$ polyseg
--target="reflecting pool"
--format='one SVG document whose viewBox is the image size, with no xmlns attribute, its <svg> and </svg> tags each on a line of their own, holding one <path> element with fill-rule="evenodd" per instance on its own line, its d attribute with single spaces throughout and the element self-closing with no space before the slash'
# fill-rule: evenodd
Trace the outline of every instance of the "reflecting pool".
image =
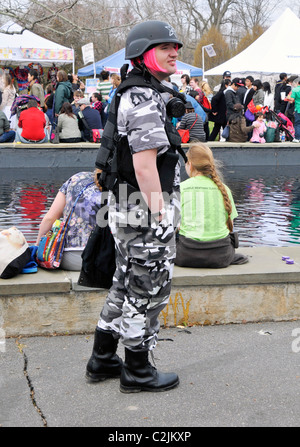
<svg viewBox="0 0 300 447">
<path fill-rule="evenodd" d="M 223 168 L 224 181 L 232 191 L 239 216 L 234 220 L 235 228 L 239 233 L 240 246 L 286 246 L 300 244 L 300 167 L 294 167 L 268 168 L 264 167 L 236 168 Z M 35 242 L 37 236 L 39 223 L 51 204 L 61 184 L 79 169 L 58 169 L 0 169 L 0 228 L 7 228 L 13 225 L 17 226 L 23 233 L 30 244 Z"/>
</svg>

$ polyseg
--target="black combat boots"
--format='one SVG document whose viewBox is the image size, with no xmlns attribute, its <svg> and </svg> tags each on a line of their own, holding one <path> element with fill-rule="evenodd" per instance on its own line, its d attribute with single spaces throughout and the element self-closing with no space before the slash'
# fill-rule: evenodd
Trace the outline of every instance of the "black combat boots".
<svg viewBox="0 0 300 447">
<path fill-rule="evenodd" d="M 97 382 L 102 381 L 108 378 L 120 377 L 123 362 L 116 353 L 118 342 L 118 340 L 114 338 L 111 332 L 102 330 L 97 327 L 95 333 L 94 343 L 92 355 L 87 365 L 86 372 L 86 377 L 91 381 Z"/>
<path fill-rule="evenodd" d="M 179 379 L 176 373 L 162 373 L 157 371 L 155 367 L 152 366 L 148 359 L 148 351 L 139 351 L 135 352 L 125 348 L 125 361 L 122 369 L 120 381 L 120 391 L 124 393 L 130 393 L 143 391 L 156 392 L 169 390 L 175 387 L 179 384 Z"/>
</svg>

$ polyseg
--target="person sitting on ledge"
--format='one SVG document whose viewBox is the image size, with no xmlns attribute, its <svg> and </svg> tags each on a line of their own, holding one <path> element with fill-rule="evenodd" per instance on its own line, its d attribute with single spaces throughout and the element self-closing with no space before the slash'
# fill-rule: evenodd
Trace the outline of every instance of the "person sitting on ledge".
<svg viewBox="0 0 300 447">
<path fill-rule="evenodd" d="M 32 99 L 28 101 L 27 108 L 21 112 L 19 119 L 18 126 L 16 133 L 15 142 L 20 142 L 28 144 L 33 143 L 43 143 L 48 142 L 48 137 L 45 131 L 46 123 L 45 115 L 42 111 L 38 109 L 38 104 L 36 100 Z"/>
<path fill-rule="evenodd" d="M 186 172 L 190 178 L 180 183 L 181 199 L 181 223 L 176 248 L 175 264 L 182 267 L 209 268 L 224 268 L 232 264 L 243 264 L 249 261 L 245 255 L 235 253 L 238 243 L 237 233 L 233 233 L 233 219 L 238 216 L 231 191 L 222 181 L 211 150 L 205 143 L 192 143 L 187 153 Z"/>
<path fill-rule="evenodd" d="M 79 129 L 81 130 L 82 138 L 85 141 L 91 142 L 91 135 L 90 131 L 93 129 L 99 129 L 97 130 L 103 129 L 102 124 L 101 118 L 98 110 L 94 109 L 90 107 L 91 104 L 88 98 L 82 98 L 77 103 L 80 108 L 80 112 L 78 113 L 79 123 Z"/>
<path fill-rule="evenodd" d="M 7 118 L 7 117 L 3 111 L 0 111 L 0 143 L 4 143 L 5 142 L 9 143 L 10 142 L 14 142 L 15 136 L 15 131 L 11 130 L 10 127 L 10 123 Z"/>
<path fill-rule="evenodd" d="M 77 143 L 82 141 L 81 137 L 81 133 L 79 129 L 77 116 L 73 113 L 71 103 L 65 102 L 62 106 L 61 111 L 58 118 L 59 142 L 64 143 Z"/>
<path fill-rule="evenodd" d="M 98 168 L 93 172 L 79 172 L 70 177 L 60 188 L 50 208 L 43 218 L 40 225 L 36 245 L 38 245 L 42 237 L 49 231 L 56 220 L 62 218 L 66 219 L 73 206 L 76 199 L 81 190 L 86 187 L 83 192 L 76 205 L 70 222 L 66 237 L 62 260 L 60 267 L 61 269 L 71 271 L 80 271 L 82 263 L 81 255 L 90 235 L 96 224 L 96 216 L 101 206 L 101 189 L 97 178 Z"/>
</svg>

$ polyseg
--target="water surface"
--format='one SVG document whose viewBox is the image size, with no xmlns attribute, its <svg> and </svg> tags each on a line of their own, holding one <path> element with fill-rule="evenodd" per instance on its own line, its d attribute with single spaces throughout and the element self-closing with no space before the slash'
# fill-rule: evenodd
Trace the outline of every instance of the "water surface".
<svg viewBox="0 0 300 447">
<path fill-rule="evenodd" d="M 223 169 L 224 182 L 231 188 L 239 216 L 234 220 L 235 228 L 239 233 L 241 246 L 288 246 L 300 243 L 300 166 L 277 168 L 255 167 L 245 168 Z M 34 243 L 37 236 L 39 223 L 51 204 L 60 186 L 73 174 L 79 170 L 75 168 L 62 169 L 0 169 L 0 228 L 7 228 L 13 225 L 17 226 L 23 233 L 29 243 Z"/>
</svg>

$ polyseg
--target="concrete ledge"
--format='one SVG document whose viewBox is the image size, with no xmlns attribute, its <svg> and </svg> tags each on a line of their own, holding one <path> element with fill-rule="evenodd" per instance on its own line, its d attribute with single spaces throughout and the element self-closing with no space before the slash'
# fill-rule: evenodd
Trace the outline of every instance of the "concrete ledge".
<svg viewBox="0 0 300 447">
<path fill-rule="evenodd" d="M 248 255 L 250 262 L 241 266 L 232 265 L 225 269 L 195 269 L 183 268 L 175 266 L 175 272 L 173 282 L 173 286 L 197 286 L 210 285 L 214 286 L 229 285 L 274 284 L 296 282 L 300 282 L 300 251 L 298 247 L 243 247 L 236 251 Z M 282 256 L 289 256 L 294 260 L 294 264 L 288 265 L 282 261 Z"/>
<path fill-rule="evenodd" d="M 95 149 L 93 148 L 99 149 L 99 143 L 82 142 L 76 143 L 58 143 L 60 144 L 45 143 L 39 144 L 35 143 L 31 145 L 18 142 L 14 142 L 10 143 L 4 142 L 6 143 L 0 143 L 0 149 L 6 148 L 27 149 L 29 148 L 34 150 L 43 149 L 51 149 L 55 148 L 60 149 L 62 148 L 66 149 L 71 148 L 84 149 L 88 148 Z M 257 143 L 245 142 L 240 142 L 236 143 L 223 141 L 209 141 L 205 143 L 212 147 L 218 147 L 247 148 L 251 147 L 253 148 L 257 147 Z M 259 147 L 267 148 L 268 147 L 274 148 L 291 147 L 300 148 L 300 143 L 287 142 L 277 142 L 260 144 Z M 190 143 L 185 143 L 181 146 L 185 148 L 190 147 Z"/>
<path fill-rule="evenodd" d="M 230 266 L 225 269 L 194 269 L 175 267 L 169 304 L 160 315 L 161 324 L 168 326 L 183 324 L 221 324 L 266 321 L 278 321 L 300 319 L 300 252 L 298 247 L 247 247 L 237 250 L 249 256 L 250 263 L 239 266 Z M 38 273 L 18 276 L 9 280 L 0 279 L 0 325 L 8 336 L 90 332 L 94 330 L 101 309 L 106 298 L 107 290 L 81 287 L 77 285 L 79 272 L 49 271 L 39 269 Z M 289 256 L 294 260 L 294 264 L 288 265 L 282 260 L 282 256 Z"/>
<path fill-rule="evenodd" d="M 72 285 L 69 278 L 66 274 L 67 272 L 60 270 L 54 271 L 50 271 L 39 269 L 37 273 L 29 274 L 21 274 L 10 279 L 0 279 L 0 297 L 4 296 L 25 294 L 26 295 L 30 295 L 40 293 L 47 293 L 70 292 Z"/>
<path fill-rule="evenodd" d="M 40 144 L 6 143 L 0 144 L 0 166 L 3 168 L 15 168 L 18 164 L 24 168 L 67 168 L 94 169 L 99 144 L 81 142 L 83 143 L 68 144 L 64 143 L 56 144 L 46 143 Z M 294 166 L 299 164 L 299 157 L 300 143 L 268 143 L 262 144 L 248 143 L 206 142 L 211 148 L 216 159 L 222 161 L 225 166 Z M 190 144 L 183 144 L 182 148 L 188 148 Z"/>
</svg>

